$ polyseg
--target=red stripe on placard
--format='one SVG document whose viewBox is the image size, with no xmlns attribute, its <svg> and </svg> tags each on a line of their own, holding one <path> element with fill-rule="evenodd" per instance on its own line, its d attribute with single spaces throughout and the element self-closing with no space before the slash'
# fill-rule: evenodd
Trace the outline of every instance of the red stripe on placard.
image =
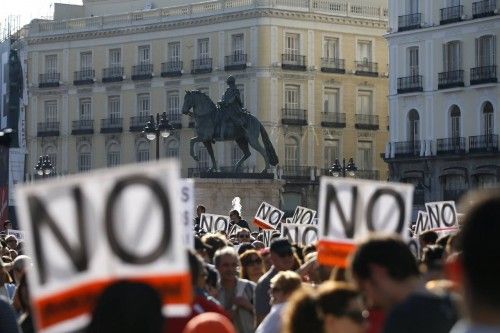
<svg viewBox="0 0 500 333">
<path fill-rule="evenodd" d="M 88 282 L 52 295 L 38 298 L 34 300 L 35 310 L 39 329 L 43 329 L 79 316 L 92 312 L 94 306 L 98 298 L 105 288 L 114 282 L 121 280 L 126 280 L 145 283 L 150 285 L 158 291 L 162 298 L 163 304 L 190 304 L 191 300 L 191 277 L 189 273 L 184 274 L 160 276 L 102 280 Z"/>
<path fill-rule="evenodd" d="M 335 266 L 343 268 L 347 267 L 347 259 L 351 253 L 355 251 L 356 246 L 352 243 L 348 243 L 336 242 L 332 241 L 320 240 L 318 243 L 318 259 L 317 257 L 319 263 L 328 266 Z"/>
<path fill-rule="evenodd" d="M 271 225 L 270 225 L 256 218 L 254 218 L 253 221 L 254 224 L 263 229 L 269 229 L 267 230 L 274 229 Z"/>
</svg>

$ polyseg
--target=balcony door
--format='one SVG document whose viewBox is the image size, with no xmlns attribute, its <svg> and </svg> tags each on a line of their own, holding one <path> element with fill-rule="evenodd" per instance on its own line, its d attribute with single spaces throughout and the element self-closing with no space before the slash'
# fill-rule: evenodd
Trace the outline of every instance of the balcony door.
<svg viewBox="0 0 500 333">
<path fill-rule="evenodd" d="M 138 51 L 138 56 L 139 64 L 143 65 L 148 64 L 150 64 L 151 60 L 150 55 L 150 46 L 148 45 L 142 45 L 144 46 L 139 46 Z"/>
<path fill-rule="evenodd" d="M 445 72 L 450 72 L 460 70 L 461 66 L 461 45 L 459 41 L 453 41 L 443 45 L 443 67 Z"/>
<path fill-rule="evenodd" d="M 420 128 L 419 121 L 420 121 L 418 112 L 414 109 L 409 112 L 408 119 L 408 120 L 407 138 L 409 142 L 417 143 L 416 142 L 420 141 Z"/>
<path fill-rule="evenodd" d="M 408 76 L 418 76 L 419 74 L 419 48 L 417 47 L 410 47 L 408 50 Z"/>
<path fill-rule="evenodd" d="M 418 4 L 419 0 L 406 0 L 406 13 L 409 14 L 414 14 L 418 13 Z"/>
<path fill-rule="evenodd" d="M 83 98 L 81 99 L 80 100 L 80 105 L 79 120 L 91 120 L 91 99 L 89 98 Z"/>
<path fill-rule="evenodd" d="M 494 122 L 494 113 L 493 106 L 490 102 L 486 102 L 483 107 L 482 114 L 483 135 L 491 135 L 493 134 Z"/>
<path fill-rule="evenodd" d="M 461 121 L 460 123 L 461 116 L 461 112 L 457 105 L 455 105 L 451 108 L 450 113 L 450 133 L 452 138 L 458 138 L 460 137 L 461 129 Z"/>
<path fill-rule="evenodd" d="M 492 34 L 487 36 L 483 36 L 477 39 L 476 40 L 476 59 L 477 67 L 486 67 L 495 65 L 495 60 L 496 56 L 495 52 L 496 48 L 496 38 Z"/>
<path fill-rule="evenodd" d="M 285 166 L 288 167 L 297 167 L 299 164 L 299 148 L 298 141 L 296 138 L 290 137 L 286 139 L 285 144 Z"/>
</svg>

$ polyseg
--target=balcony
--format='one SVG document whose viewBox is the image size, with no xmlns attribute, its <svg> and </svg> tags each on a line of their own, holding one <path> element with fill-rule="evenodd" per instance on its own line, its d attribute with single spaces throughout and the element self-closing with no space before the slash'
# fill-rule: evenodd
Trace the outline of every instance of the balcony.
<svg viewBox="0 0 500 333">
<path fill-rule="evenodd" d="M 239 53 L 235 53 L 235 54 L 228 56 L 225 57 L 225 64 L 224 69 L 225 71 L 244 70 L 247 68 L 247 54 Z"/>
<path fill-rule="evenodd" d="M 344 113 L 330 112 L 324 112 L 323 111 L 322 116 L 321 126 L 325 127 L 336 128 L 345 128 L 346 126 L 346 114 Z"/>
<path fill-rule="evenodd" d="M 82 69 L 82 70 L 74 72 L 74 79 L 73 83 L 75 86 L 78 85 L 84 85 L 93 84 L 95 81 L 95 70 L 91 69 Z"/>
<path fill-rule="evenodd" d="M 485 17 L 492 16 L 496 15 L 495 14 L 495 11 L 497 8 L 496 0 L 486 0 L 482 1 L 474 2 L 472 5 L 473 19 Z"/>
<path fill-rule="evenodd" d="M 355 128 L 359 129 L 374 130 L 378 130 L 379 128 L 379 119 L 378 115 L 356 114 L 355 117 Z"/>
<path fill-rule="evenodd" d="M 332 73 L 345 74 L 345 60 L 343 59 L 331 58 L 321 58 L 321 72 Z"/>
<path fill-rule="evenodd" d="M 487 134 L 489 135 L 469 136 L 469 153 L 480 153 L 497 152 L 499 151 L 498 140 L 498 134 Z"/>
<path fill-rule="evenodd" d="M 145 80 L 152 79 L 153 75 L 153 64 L 146 63 L 142 64 L 136 65 L 132 67 L 132 80 Z"/>
<path fill-rule="evenodd" d="M 458 202 L 461 198 L 467 191 L 467 189 L 463 188 L 465 189 L 447 189 L 443 190 L 443 200 L 446 201 L 453 201 Z"/>
<path fill-rule="evenodd" d="M 178 60 L 174 60 L 176 61 L 171 61 L 165 62 L 161 64 L 161 77 L 177 77 L 182 76 L 183 66 L 183 62 Z"/>
<path fill-rule="evenodd" d="M 82 135 L 93 134 L 94 132 L 94 127 L 93 129 L 94 124 L 94 120 L 77 120 L 72 122 L 72 130 L 71 134 L 74 135 Z"/>
<path fill-rule="evenodd" d="M 493 66 L 485 66 L 481 67 L 471 68 L 470 73 L 470 84 L 473 85 L 488 83 L 496 83 L 498 82 L 497 77 L 497 66 L 495 65 Z"/>
<path fill-rule="evenodd" d="M 398 32 L 412 30 L 421 28 L 421 22 L 422 14 L 420 13 L 415 13 L 413 14 L 403 15 L 398 17 Z"/>
<path fill-rule="evenodd" d="M 420 140 L 416 140 L 414 141 L 394 142 L 394 148 L 395 156 L 396 158 L 401 157 L 415 157 L 420 156 L 421 146 L 421 142 Z"/>
<path fill-rule="evenodd" d="M 123 132 L 123 118 L 106 118 L 101 120 L 101 128 L 100 132 L 104 134 L 115 133 L 119 133 Z"/>
<path fill-rule="evenodd" d="M 305 126 L 307 125 L 307 110 L 301 109 L 287 108 L 283 108 L 282 111 L 282 124 L 286 125 Z"/>
<path fill-rule="evenodd" d="M 463 11 L 463 5 L 458 5 L 460 6 L 456 6 L 448 7 L 440 9 L 440 24 L 443 25 L 462 21 Z"/>
<path fill-rule="evenodd" d="M 201 58 L 199 59 L 193 59 L 192 61 L 191 68 L 191 74 L 202 74 L 211 73 L 212 71 L 212 58 Z"/>
<path fill-rule="evenodd" d="M 59 87 L 60 83 L 60 73 L 50 72 L 52 73 L 39 74 L 39 88 Z"/>
<path fill-rule="evenodd" d="M 355 75 L 366 76 L 374 77 L 378 77 L 378 63 L 366 61 L 355 61 Z"/>
<path fill-rule="evenodd" d="M 455 71 L 442 72 L 438 74 L 438 89 L 445 89 L 457 87 L 464 87 L 464 71 L 462 70 L 453 70 Z"/>
<path fill-rule="evenodd" d="M 289 70 L 306 71 L 306 56 L 295 54 L 290 53 L 290 54 L 286 53 L 288 54 L 282 54 L 282 69 Z"/>
<path fill-rule="evenodd" d="M 142 116 L 134 116 L 130 118 L 130 125 L 129 130 L 132 132 L 141 132 L 143 131 L 146 124 L 150 119 L 150 117 L 149 115 L 146 115 Z"/>
<path fill-rule="evenodd" d="M 109 68 L 105 68 L 103 69 L 102 78 L 102 82 L 104 83 L 117 82 L 123 81 L 124 77 L 124 68 L 122 67 L 110 67 Z"/>
<path fill-rule="evenodd" d="M 182 118 L 180 113 L 176 112 L 167 112 L 167 118 L 169 121 L 169 122 L 173 129 L 181 129 L 182 127 Z"/>
<path fill-rule="evenodd" d="M 60 123 L 57 121 L 50 121 L 46 122 L 39 122 L 37 125 L 37 135 L 38 137 L 42 137 L 59 136 L 59 129 Z"/>
<path fill-rule="evenodd" d="M 437 139 L 437 147 L 436 151 L 437 155 L 453 155 L 464 154 L 466 150 L 466 141 L 464 137 L 454 137 L 450 138 Z"/>
<path fill-rule="evenodd" d="M 422 92 L 423 90 L 423 79 L 421 75 L 413 75 L 415 76 L 411 76 L 398 78 L 398 83 L 397 90 L 398 94 L 401 94 L 415 92 Z"/>
<path fill-rule="evenodd" d="M 374 180 L 379 180 L 380 177 L 379 170 L 357 170 L 356 173 L 356 178 Z"/>
<path fill-rule="evenodd" d="M 307 166 L 284 166 L 280 168 L 281 172 L 281 178 L 283 179 L 298 180 L 300 179 L 305 180 L 309 180 L 311 177 L 311 168 L 313 167 Z"/>
</svg>

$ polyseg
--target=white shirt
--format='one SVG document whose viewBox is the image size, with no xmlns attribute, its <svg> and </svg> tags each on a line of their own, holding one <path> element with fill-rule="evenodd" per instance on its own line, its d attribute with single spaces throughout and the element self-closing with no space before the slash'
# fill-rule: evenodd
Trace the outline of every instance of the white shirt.
<svg viewBox="0 0 500 333">
<path fill-rule="evenodd" d="M 273 305 L 268 315 L 264 319 L 258 327 L 255 333 L 272 333 L 281 332 L 282 320 L 282 316 L 283 310 L 286 304 L 286 302 Z"/>
</svg>

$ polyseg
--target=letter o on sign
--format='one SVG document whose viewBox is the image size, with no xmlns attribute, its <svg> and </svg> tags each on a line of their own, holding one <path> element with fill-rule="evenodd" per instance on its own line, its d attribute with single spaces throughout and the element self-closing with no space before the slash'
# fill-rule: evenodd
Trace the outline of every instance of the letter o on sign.
<svg viewBox="0 0 500 333">
<path fill-rule="evenodd" d="M 375 231 L 375 228 L 373 218 L 373 212 L 375 204 L 379 198 L 385 195 L 392 196 L 396 203 L 399 214 L 398 223 L 395 232 L 401 234 L 404 227 L 405 217 L 405 202 L 400 194 L 396 191 L 392 189 L 388 188 L 383 188 L 375 191 L 368 203 L 366 215 L 367 223 L 368 230 Z"/>
</svg>

